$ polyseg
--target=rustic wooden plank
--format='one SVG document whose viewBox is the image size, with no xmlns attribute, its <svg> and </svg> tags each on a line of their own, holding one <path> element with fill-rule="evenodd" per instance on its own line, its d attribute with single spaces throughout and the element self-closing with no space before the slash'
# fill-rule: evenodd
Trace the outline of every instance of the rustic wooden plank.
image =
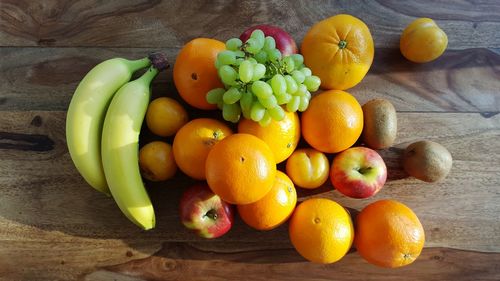
<svg viewBox="0 0 500 281">
<path fill-rule="evenodd" d="M 430 17 L 436 20 L 449 36 L 449 49 L 478 48 L 500 48 L 499 27 L 500 2 L 494 0 L 486 1 L 438 1 L 416 1 L 401 3 L 397 1 L 295 1 L 291 3 L 284 0 L 260 1 L 117 1 L 104 3 L 99 1 L 73 1 L 55 0 L 39 2 L 31 1 L 3 0 L 1 4 L 0 23 L 0 46 L 95 46 L 118 47 L 178 47 L 193 37 L 214 37 L 224 39 L 236 36 L 250 25 L 267 23 L 280 26 L 292 34 L 299 43 L 308 29 L 317 21 L 339 13 L 350 13 L 363 19 L 370 28 L 377 47 L 397 47 L 399 37 L 404 27 L 417 17 Z"/>
<path fill-rule="evenodd" d="M 411 265 L 397 269 L 384 269 L 368 264 L 353 250 L 338 262 L 330 265 L 319 265 L 305 261 L 289 244 L 264 242 L 246 243 L 229 243 L 213 241 L 206 241 L 197 243 L 175 242 L 166 242 L 152 254 L 143 254 L 140 250 L 149 248 L 145 242 L 136 249 L 115 241 L 80 243 L 10 242 L 0 242 L 0 280 L 10 281 L 25 280 L 52 281 L 65 280 L 105 281 L 120 280 L 153 280 L 157 281 L 164 280 L 289 280 L 336 280 L 440 280 L 497 280 L 500 276 L 500 253 L 485 253 L 442 248 L 425 248 L 419 258 Z M 23 266 L 18 266 L 21 259 Z"/>
<path fill-rule="evenodd" d="M 389 169 L 389 180 L 384 189 L 373 198 L 362 200 L 349 199 L 332 190 L 330 183 L 314 191 L 298 190 L 300 200 L 315 196 L 331 198 L 347 207 L 359 210 L 369 203 L 384 198 L 394 198 L 410 206 L 421 219 L 427 234 L 426 247 L 451 247 L 459 249 L 494 252 L 500 252 L 500 224 L 498 220 L 500 193 L 500 158 L 491 156 L 500 154 L 500 115 L 484 115 L 473 113 L 404 113 L 398 112 L 400 130 L 394 147 L 381 152 Z M 0 241 L 65 242 L 76 242 L 80 239 L 120 239 L 128 244 L 148 242 L 156 247 L 166 241 L 204 241 L 182 227 L 178 215 L 178 201 L 184 188 L 194 182 L 180 173 L 172 180 L 157 184 L 148 184 L 157 215 L 157 229 L 144 233 L 125 219 L 113 201 L 90 188 L 82 179 L 74 168 L 66 148 L 64 133 L 65 112 L 50 111 L 16 112 L 3 111 L 0 115 L 0 159 Z M 451 152 L 455 161 L 451 173 L 443 183 L 428 184 L 409 177 L 403 172 L 400 161 L 401 150 L 408 144 L 419 139 L 429 139 L 444 144 Z M 219 240 L 229 242 L 252 242 L 261 241 L 277 242 L 289 241 L 285 225 L 269 232 L 259 232 L 252 230 L 238 218 L 233 229 Z M 43 150 L 32 149 L 39 146 L 47 148 Z M 40 136 L 35 140 L 28 138 L 34 135 Z"/>
<path fill-rule="evenodd" d="M 404 59 L 397 49 L 377 49 L 372 69 L 361 83 L 349 91 L 363 103 L 372 98 L 387 98 L 391 100 L 398 111 L 425 111 L 500 112 L 500 49 L 471 49 L 456 51 L 448 51 L 437 61 L 420 65 L 414 64 Z M 0 48 L 1 61 L 0 66 L 0 110 L 66 110 L 77 84 L 92 67 L 103 60 L 114 57 L 139 58 L 147 55 L 153 49 L 137 48 Z M 158 76 L 154 82 L 153 91 L 154 96 L 171 96 L 180 99 L 172 81 L 172 67 Z M 176 48 L 161 49 L 173 66 L 178 52 Z M 192 111 L 193 115 L 202 114 L 198 111 Z"/>
</svg>

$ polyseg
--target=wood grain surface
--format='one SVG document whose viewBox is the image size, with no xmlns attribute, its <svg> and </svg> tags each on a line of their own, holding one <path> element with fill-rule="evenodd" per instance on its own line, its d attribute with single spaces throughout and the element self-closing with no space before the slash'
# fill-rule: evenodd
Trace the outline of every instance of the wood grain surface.
<svg viewBox="0 0 500 281">
<path fill-rule="evenodd" d="M 500 1 L 180 1 L 32 1 L 0 0 L 0 280 L 343 280 L 500 280 L 500 82 Z M 398 112 L 399 130 L 395 146 L 379 151 L 388 166 L 389 178 L 385 187 L 373 198 L 362 200 L 349 199 L 341 195 L 328 184 L 316 190 L 298 190 L 299 201 L 312 197 L 330 198 L 349 208 L 355 213 L 371 202 L 385 198 L 394 198 L 410 206 L 422 221 L 426 234 L 425 250 L 414 264 L 395 270 L 381 269 L 367 263 L 352 249 L 340 262 L 330 265 L 318 265 L 305 261 L 290 245 L 286 224 L 270 232 L 259 232 L 251 229 L 238 218 L 228 234 L 216 240 L 204 240 L 187 231 L 181 224 L 177 212 L 179 199 L 183 189 L 195 182 L 179 172 L 174 179 L 160 183 L 146 182 L 157 214 L 157 228 L 147 232 L 141 231 L 124 217 L 112 199 L 96 192 L 85 183 L 72 164 L 65 143 L 65 119 L 67 106 L 80 79 L 97 63 L 111 57 L 141 58 L 153 51 L 163 51 L 173 65 L 179 50 L 185 42 L 196 37 L 209 37 L 224 40 L 236 36 L 250 25 L 268 23 L 284 27 L 299 44 L 307 31 L 316 21 L 340 13 L 348 13 L 365 20 L 373 35 L 376 48 L 374 62 L 367 77 L 350 91 L 362 104 L 375 97 L 390 99 Z M 448 49 L 442 57 L 428 64 L 417 65 L 404 60 L 398 49 L 399 36 L 404 27 L 416 17 L 431 17 L 445 30 L 449 39 Z M 454 159 L 452 171 L 445 181 L 431 185 L 407 176 L 401 165 L 401 153 L 408 144 L 421 139 L 437 141 L 449 149 Z M 182 102 L 173 86 L 171 69 L 160 74 L 153 84 L 153 96 L 170 96 Z M 206 112 L 189 109 L 190 118 L 205 116 L 221 119 L 219 112 Z M 143 129 L 141 143 L 158 138 Z"/>
</svg>

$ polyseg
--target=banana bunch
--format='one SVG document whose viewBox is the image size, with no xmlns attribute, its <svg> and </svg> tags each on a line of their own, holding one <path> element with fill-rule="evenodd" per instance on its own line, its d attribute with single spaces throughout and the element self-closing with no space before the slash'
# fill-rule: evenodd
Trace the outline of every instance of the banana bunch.
<svg viewBox="0 0 500 281">
<path fill-rule="evenodd" d="M 152 229 L 155 225 L 155 217 L 153 207 L 143 184 L 138 164 L 139 136 L 140 131 L 151 95 L 150 85 L 157 73 L 168 66 L 162 54 L 153 54 L 146 58 L 132 61 L 121 58 L 115 58 L 104 61 L 93 68 L 83 79 L 78 86 L 69 105 L 66 122 L 66 136 L 68 149 L 75 166 L 85 180 L 95 189 L 106 194 L 111 194 L 122 211 L 130 220 L 143 229 Z M 133 73 L 145 67 L 149 67 L 143 75 L 134 81 L 130 81 Z"/>
</svg>

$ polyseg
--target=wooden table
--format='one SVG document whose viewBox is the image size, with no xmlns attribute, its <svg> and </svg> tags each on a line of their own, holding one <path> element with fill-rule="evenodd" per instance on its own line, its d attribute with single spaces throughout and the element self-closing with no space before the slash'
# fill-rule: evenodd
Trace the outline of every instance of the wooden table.
<svg viewBox="0 0 500 281">
<path fill-rule="evenodd" d="M 500 280 L 500 54 L 500 1 L 413 1 L 340 1 L 328 2 L 306 1 L 216 1 L 34 1 L 0 0 L 0 280 Z M 64 130 L 66 110 L 76 85 L 88 70 L 100 61 L 114 57 L 139 58 L 152 51 L 164 51 L 172 65 L 182 44 L 196 37 L 208 37 L 223 40 L 236 36 L 250 25 L 264 23 L 278 25 L 290 32 L 299 44 L 308 29 L 318 20 L 340 13 L 349 13 L 362 19 L 370 28 L 376 45 L 375 60 L 366 78 L 350 91 L 362 104 L 375 97 L 390 99 L 398 111 L 399 129 L 396 145 L 380 152 L 389 167 L 389 179 L 383 190 L 373 198 L 362 200 L 347 199 L 328 185 L 312 192 L 299 190 L 300 200 L 312 197 L 328 197 L 357 210 L 381 198 L 394 198 L 410 206 L 420 218 L 426 231 L 426 247 L 415 264 L 395 270 L 381 269 L 366 263 L 354 250 L 339 262 L 329 265 L 318 265 L 307 262 L 295 252 L 289 241 L 286 225 L 269 232 L 257 232 L 248 227 L 238 218 L 232 230 L 224 237 L 211 241 L 198 238 L 181 226 L 177 212 L 180 193 L 193 182 L 179 173 L 175 179 L 149 187 L 157 215 L 157 228 L 148 232 L 141 231 L 124 217 L 111 199 L 96 192 L 85 183 L 73 166 L 66 147 Z M 422 65 L 412 64 L 401 57 L 398 46 L 399 37 L 404 27 L 418 16 L 434 18 L 449 36 L 448 50 L 437 61 Z M 450 149 L 454 159 L 452 171 L 444 182 L 427 184 L 407 176 L 400 166 L 401 151 L 410 143 L 421 139 L 437 141 Z M 155 79 L 153 95 L 179 97 L 172 83 L 172 69 Z M 219 112 L 200 112 L 191 110 L 190 116 L 219 116 Z"/>
</svg>

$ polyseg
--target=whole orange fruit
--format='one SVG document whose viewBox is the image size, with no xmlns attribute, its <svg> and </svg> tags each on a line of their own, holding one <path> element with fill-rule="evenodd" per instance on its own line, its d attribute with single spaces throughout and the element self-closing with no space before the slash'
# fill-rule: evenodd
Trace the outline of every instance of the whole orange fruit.
<svg viewBox="0 0 500 281">
<path fill-rule="evenodd" d="M 215 65 L 215 61 L 218 53 L 225 50 L 225 44 L 219 40 L 204 38 L 196 38 L 184 45 L 176 59 L 173 71 L 173 79 L 176 87 L 181 97 L 190 105 L 199 109 L 214 109 L 218 106 L 210 104 L 206 101 L 206 96 L 207 92 L 215 88 L 221 88 L 223 85 L 218 75 Z"/>
<path fill-rule="evenodd" d="M 400 267 L 412 263 L 420 254 L 424 245 L 425 239 L 424 230 L 418 218 L 413 211 L 402 203 L 392 200 L 381 200 L 370 204 L 363 209 L 358 215 L 356 219 L 356 228 L 355 245 L 360 255 L 368 262 L 378 266 L 391 268 Z"/>
<path fill-rule="evenodd" d="M 319 76 L 321 80 L 321 87 L 325 89 L 333 89 L 344 90 L 352 87 L 359 83 L 364 77 L 368 71 L 373 61 L 374 53 L 374 43 L 370 32 L 366 24 L 359 19 L 350 15 L 340 14 L 321 21 L 315 24 L 307 33 L 304 38 L 301 48 L 305 64 L 312 70 L 313 74 Z"/>
<path fill-rule="evenodd" d="M 363 127 L 363 112 L 361 106 L 353 96 L 346 92 L 338 90 L 329 90 L 321 93 L 312 98 L 309 107 L 302 115 L 301 119 L 302 133 L 304 138 L 313 148 L 326 153 L 336 153 L 344 150 L 352 146 L 357 140 L 361 134 Z"/>
<path fill-rule="evenodd" d="M 288 159 L 286 163 L 286 171 L 287 173 L 295 184 L 300 187 L 310 189 L 318 188 L 324 184 L 328 178 L 329 174 L 329 163 L 327 158 L 323 153 L 311 148 L 305 148 L 294 151 Z"/>
<path fill-rule="evenodd" d="M 448 39 L 446 33 L 440 28 L 437 25 L 431 18 L 419 18 L 408 25 L 403 32 L 400 39 L 400 50 L 404 57 L 413 62 L 420 63 L 428 62 L 434 60 L 443 54 L 448 44 Z"/>
<path fill-rule="evenodd" d="M 263 198 L 272 188 L 276 174 L 276 164 L 272 152 L 267 144 L 255 136 L 248 134 L 241 134 L 237 133 L 227 137 L 213 146 L 208 155 L 206 162 L 206 176 L 207 182 L 211 189 L 225 201 L 234 204 L 249 204 L 257 201 Z"/>
<path fill-rule="evenodd" d="M 238 133 L 244 133 L 251 134 L 261 139 L 269 145 L 275 157 L 276 163 L 280 163 L 288 158 L 296 148 L 300 138 L 300 126 L 298 114 L 295 112 L 291 112 L 285 111 L 285 118 L 280 121 L 272 120 L 268 126 L 263 127 L 257 122 L 244 118 L 241 119 L 238 125 Z"/>
<path fill-rule="evenodd" d="M 276 228 L 287 220 L 292 213 L 296 205 L 297 200 L 297 196 L 295 188 L 289 177 L 281 171 L 277 171 L 275 180 L 272 188 L 263 198 L 253 203 L 244 205 L 238 205 L 237 208 L 240 216 L 245 223 L 258 230 L 268 230 Z"/>
<path fill-rule="evenodd" d="M 179 168 L 187 175 L 192 178 L 199 180 L 203 180 L 206 178 L 205 173 L 205 164 L 208 153 L 217 142 L 232 134 L 231 129 L 226 125 L 218 120 L 205 118 L 199 118 L 189 122 L 180 129 L 175 136 L 173 143 L 173 152 L 175 160 Z"/>
<path fill-rule="evenodd" d="M 188 115 L 185 109 L 175 100 L 171 98 L 165 97 L 161 97 L 154 100 L 149 104 L 146 115 L 146 123 L 150 131 L 159 136 L 167 137 L 175 134 L 182 126 L 188 122 Z"/>
<path fill-rule="evenodd" d="M 140 149 L 139 154 L 139 164 L 141 172 L 144 178 L 153 181 L 163 181 L 172 178 L 175 174 L 177 170 L 177 166 L 174 160 L 172 149 L 171 145 L 167 143 L 159 141 L 154 141 L 145 145 Z"/>
<path fill-rule="evenodd" d="M 336 262 L 342 258 L 348 251 L 352 244 L 354 236 L 353 224 L 350 216 L 346 209 L 337 203 L 331 200 L 322 198 L 314 198 L 312 199 L 307 199 L 297 206 L 290 220 L 289 230 L 290 240 L 297 251 L 305 258 L 310 261 L 323 264 Z"/>
</svg>

